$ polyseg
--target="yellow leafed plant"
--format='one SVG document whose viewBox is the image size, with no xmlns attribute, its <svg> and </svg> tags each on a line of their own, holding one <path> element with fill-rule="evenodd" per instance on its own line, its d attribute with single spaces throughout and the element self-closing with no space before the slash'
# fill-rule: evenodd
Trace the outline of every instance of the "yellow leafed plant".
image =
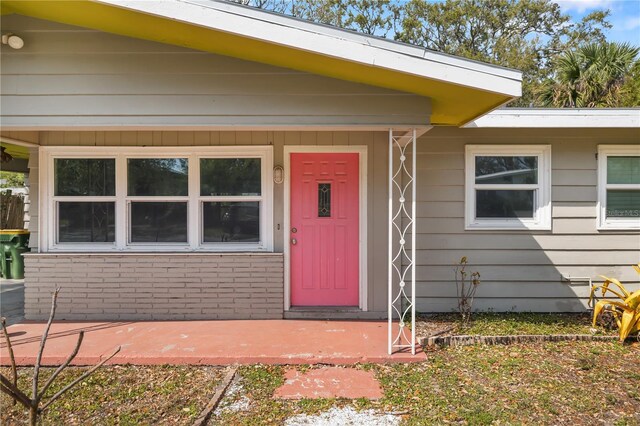
<svg viewBox="0 0 640 426">
<path fill-rule="evenodd" d="M 631 293 L 625 288 L 619 280 L 600 275 L 605 280 L 603 284 L 592 288 L 590 295 L 589 306 L 594 308 L 593 319 L 593 326 L 595 327 L 597 319 L 602 312 L 611 312 L 619 328 L 620 341 L 622 342 L 631 334 L 640 332 L 640 290 Z M 604 297 L 609 293 L 615 295 L 617 299 L 604 299 L 599 300 L 594 304 L 596 297 L 596 291 L 601 289 L 601 296 Z M 632 266 L 640 275 L 640 264 Z M 610 287 L 611 283 L 618 288 L 615 290 Z"/>
</svg>

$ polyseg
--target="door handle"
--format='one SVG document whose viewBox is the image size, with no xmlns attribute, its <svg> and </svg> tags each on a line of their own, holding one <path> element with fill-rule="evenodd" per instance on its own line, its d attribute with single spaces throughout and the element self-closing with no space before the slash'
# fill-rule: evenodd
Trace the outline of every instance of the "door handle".
<svg viewBox="0 0 640 426">
<path fill-rule="evenodd" d="M 292 238 L 291 240 L 291 244 L 294 245 L 298 244 L 297 243 L 297 239 L 296 238 Z"/>
</svg>

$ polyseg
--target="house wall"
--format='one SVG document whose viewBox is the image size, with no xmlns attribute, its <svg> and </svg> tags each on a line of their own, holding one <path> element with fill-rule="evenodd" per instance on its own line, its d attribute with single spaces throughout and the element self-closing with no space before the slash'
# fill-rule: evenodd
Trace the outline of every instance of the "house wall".
<svg viewBox="0 0 640 426">
<path fill-rule="evenodd" d="M 25 40 L 25 46 L 21 50 L 2 49 L 0 92 L 0 116 L 3 126 L 50 128 L 125 126 L 192 126 L 196 127 L 258 125 L 423 125 L 429 122 L 430 100 L 421 96 L 354 83 L 183 48 L 110 34 L 17 15 L 1 16 L 2 31 L 18 33 Z"/>
<path fill-rule="evenodd" d="M 122 132 L 112 131 L 108 132 L 99 131 L 95 132 L 40 132 L 40 145 L 45 146 L 148 146 L 151 151 L 154 146 L 224 146 L 269 145 L 274 147 L 274 165 L 284 165 L 284 145 L 327 146 L 365 146 L 367 150 L 367 210 L 369 214 L 367 222 L 367 286 L 369 318 L 382 318 L 386 315 L 387 239 L 387 178 L 388 134 L 384 132 L 304 132 L 290 131 L 236 132 L 216 131 L 206 132 L 128 131 Z M 56 283 L 64 288 L 68 279 L 66 266 L 58 268 L 50 260 L 47 266 L 38 266 L 52 254 L 31 256 L 27 263 L 25 288 L 28 319 L 42 319 L 41 310 L 47 311 L 48 297 L 42 298 L 42 294 L 50 294 Z M 274 213 L 273 232 L 275 253 L 282 253 L 284 249 L 284 185 L 274 185 Z M 63 259 L 87 273 L 86 260 L 107 262 L 114 254 L 92 255 L 89 259 L 79 254 L 80 261 L 75 261 L 76 254 L 56 254 L 54 259 Z M 153 256 L 122 254 L 123 259 L 130 255 L 138 266 L 151 273 L 158 263 Z M 135 287 L 135 280 L 123 281 L 119 276 L 115 282 L 103 281 L 110 285 L 117 285 L 116 289 Z M 31 225 L 33 251 L 38 251 L 38 221 L 34 220 Z M 44 281 L 31 281 L 36 268 L 39 274 L 50 274 L 51 278 Z M 31 182 L 38 182 L 38 167 L 31 169 Z M 31 154 L 30 164 L 37 166 L 39 162 L 37 151 Z M 184 267 L 180 264 L 176 267 L 181 279 L 188 278 L 180 269 Z M 284 289 L 284 277 L 281 273 L 279 288 Z M 172 257 L 163 257 L 171 268 Z M 217 264 L 223 268 L 226 258 L 222 258 Z M 121 318 L 125 317 L 118 311 L 112 311 Z M 279 308 L 281 316 L 284 304 L 283 300 Z M 206 277 L 201 276 L 203 285 L 207 282 Z M 176 311 L 178 317 L 182 318 L 180 311 Z M 99 318 L 107 316 L 104 311 Z"/>
<path fill-rule="evenodd" d="M 597 283 L 600 274 L 618 277 L 632 289 L 640 288 L 637 275 L 629 265 L 640 262 L 640 233 L 636 231 L 600 231 L 596 229 L 597 144 L 639 144 L 640 138 L 636 129 L 476 129 L 434 128 L 418 140 L 418 195 L 417 284 L 418 312 L 450 311 L 456 306 L 453 264 L 463 256 L 467 256 L 470 262 L 468 270 L 479 270 L 483 277 L 475 304 L 478 309 L 534 311 L 583 311 L 590 290 L 586 282 L 563 283 L 560 276 L 591 277 Z M 283 146 L 288 145 L 363 145 L 368 148 L 368 308 L 379 317 L 386 316 L 387 236 L 387 134 L 383 132 L 217 132 L 40 132 L 41 145 L 106 145 L 110 146 L 137 145 L 161 146 L 202 145 L 272 145 L 274 149 L 274 164 L 283 164 Z M 551 231 L 464 231 L 464 145 L 483 144 L 552 144 L 552 182 L 553 226 Z M 283 185 L 276 185 L 274 192 L 274 246 L 277 253 L 283 252 Z M 53 281 L 34 282 L 33 287 L 27 278 L 27 305 L 38 299 L 40 306 L 26 309 L 35 316 L 49 302 L 36 296 L 47 293 L 45 286 L 53 287 Z M 40 261 L 48 258 L 33 257 L 27 263 L 27 277 Z M 153 257 L 131 255 L 144 267 Z M 37 167 L 31 170 L 31 185 L 38 182 Z M 61 274 L 56 282 L 64 287 L 67 277 Z M 38 166 L 37 153 L 30 157 L 30 164 Z M 32 221 L 32 232 L 37 235 L 37 221 Z"/>
<path fill-rule="evenodd" d="M 596 282 L 602 281 L 599 275 L 616 277 L 633 289 L 640 289 L 639 278 L 630 265 L 640 263 L 640 231 L 600 231 L 596 230 L 597 176 L 597 144 L 640 144 L 639 129 L 463 129 L 442 127 L 433 129 L 418 140 L 418 170 L 417 309 L 425 312 L 450 311 L 456 306 L 453 264 L 466 255 L 469 261 L 468 271 L 480 271 L 483 281 L 477 292 L 475 305 L 478 309 L 502 311 L 584 311 L 589 294 L 588 283 L 577 281 L 571 284 L 561 281 L 561 276 L 590 277 Z M 464 174 L 466 144 L 550 144 L 552 152 L 552 231 L 464 231 Z"/>
</svg>

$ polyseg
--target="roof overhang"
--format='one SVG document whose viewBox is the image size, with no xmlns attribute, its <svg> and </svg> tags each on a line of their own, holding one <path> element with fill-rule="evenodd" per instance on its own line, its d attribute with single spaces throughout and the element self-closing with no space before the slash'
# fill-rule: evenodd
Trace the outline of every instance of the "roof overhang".
<svg viewBox="0 0 640 426">
<path fill-rule="evenodd" d="M 567 108 L 561 109 L 531 108 L 527 109 L 513 108 L 506 108 L 494 111 L 467 124 L 464 128 L 640 128 L 640 108 L 610 109 Z"/>
<path fill-rule="evenodd" d="M 426 50 L 421 48 L 296 19 L 222 1 L 210 0 L 119 1 L 115 0 L 49 1 L 3 0 L 0 5 L 2 14 L 15 13 L 52 21 L 239 58 L 345 80 L 412 93 L 431 98 L 432 106 L 431 125 L 462 125 L 500 106 L 521 95 L 521 72 Z"/>
</svg>

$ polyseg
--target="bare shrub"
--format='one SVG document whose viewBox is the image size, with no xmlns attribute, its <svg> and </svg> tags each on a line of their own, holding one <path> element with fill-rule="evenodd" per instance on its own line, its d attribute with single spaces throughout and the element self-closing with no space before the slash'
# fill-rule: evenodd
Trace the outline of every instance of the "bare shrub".
<svg viewBox="0 0 640 426">
<path fill-rule="evenodd" d="M 473 309 L 473 305 L 475 294 L 480 283 L 480 273 L 476 271 L 469 274 L 466 270 L 467 262 L 467 256 L 461 258 L 459 262 L 455 267 L 455 279 L 457 292 L 458 306 L 458 311 L 461 316 L 462 324 L 466 326 L 470 320 Z"/>
<path fill-rule="evenodd" d="M 116 348 L 113 353 L 56 393 L 44 403 L 43 398 L 51 385 L 59 375 L 72 361 L 78 353 L 84 337 L 84 331 L 79 331 L 78 340 L 74 349 L 65 362 L 58 367 L 43 386 L 39 388 L 39 376 L 42 357 L 51 325 L 53 321 L 57 305 L 57 299 L 60 288 L 56 288 L 52 296 L 51 312 L 42 337 L 33 372 L 31 397 L 19 389 L 17 383 L 17 369 L 10 338 L 6 328 L 5 318 L 1 319 L 3 332 L 10 358 L 12 375 L 12 381 L 0 373 L 0 390 L 10 396 L 15 401 L 23 405 L 29 412 L 29 419 L 30 425 L 35 426 L 40 415 L 48 407 L 65 393 L 83 380 L 108 361 L 120 351 L 120 347 Z"/>
</svg>

